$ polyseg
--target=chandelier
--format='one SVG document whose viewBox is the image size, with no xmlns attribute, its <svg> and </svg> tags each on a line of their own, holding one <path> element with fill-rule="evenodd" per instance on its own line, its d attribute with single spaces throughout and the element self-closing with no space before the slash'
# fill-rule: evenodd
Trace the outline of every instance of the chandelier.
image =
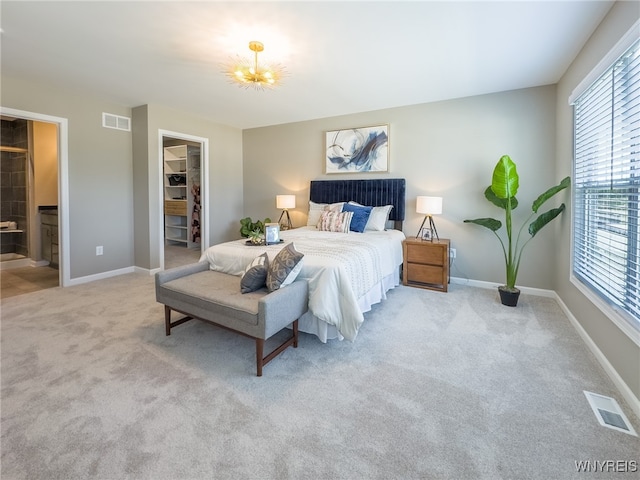
<svg viewBox="0 0 640 480">
<path fill-rule="evenodd" d="M 227 75 L 236 83 L 245 88 L 253 87 L 258 90 L 262 90 L 266 87 L 270 88 L 276 85 L 284 73 L 282 68 L 278 65 L 273 65 L 259 64 L 258 59 L 258 53 L 264 51 L 264 45 L 258 41 L 250 41 L 249 48 L 254 54 L 252 59 L 238 56 L 235 61 L 231 63 L 227 69 Z"/>
</svg>

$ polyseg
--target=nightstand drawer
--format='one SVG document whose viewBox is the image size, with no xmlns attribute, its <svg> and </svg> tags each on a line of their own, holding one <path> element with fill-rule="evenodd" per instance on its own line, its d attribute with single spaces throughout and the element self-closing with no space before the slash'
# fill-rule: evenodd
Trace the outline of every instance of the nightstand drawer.
<svg viewBox="0 0 640 480">
<path fill-rule="evenodd" d="M 447 292 L 449 276 L 449 253 L 450 239 L 441 239 L 431 242 L 412 238 L 408 238 L 403 241 L 403 284 L 416 287 L 440 291 Z"/>
<path fill-rule="evenodd" d="M 443 266 L 445 255 L 444 251 L 446 248 L 444 245 L 440 248 L 420 248 L 420 246 L 412 245 L 408 245 L 407 250 L 407 261 L 413 263 Z"/>
<path fill-rule="evenodd" d="M 446 278 L 443 279 L 443 271 L 442 267 L 409 263 L 407 266 L 408 270 L 407 273 L 412 282 L 439 285 L 443 285 L 443 281 L 446 285 Z"/>
</svg>

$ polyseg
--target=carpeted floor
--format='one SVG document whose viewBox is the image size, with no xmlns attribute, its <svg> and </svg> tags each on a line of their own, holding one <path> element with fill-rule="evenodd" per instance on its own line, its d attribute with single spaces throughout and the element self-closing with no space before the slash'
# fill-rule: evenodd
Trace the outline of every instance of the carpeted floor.
<svg viewBox="0 0 640 480">
<path fill-rule="evenodd" d="M 582 390 L 616 397 L 637 430 L 639 423 L 553 299 L 523 295 L 517 308 L 501 307 L 495 291 L 451 284 L 447 294 L 400 286 L 368 314 L 356 341 L 320 343 L 315 337 L 303 334 L 298 349 L 289 349 L 266 366 L 262 379 L 255 376 L 254 341 L 194 320 L 174 329 L 170 337 L 165 337 L 162 306 L 155 303 L 153 277 L 131 274 L 63 289 L 58 287 L 2 300 L 1 335 L 1 479 L 66 479 L 364 479 L 637 478 L 637 473 L 577 473 L 576 461 L 639 461 L 639 439 L 599 426 Z"/>
</svg>

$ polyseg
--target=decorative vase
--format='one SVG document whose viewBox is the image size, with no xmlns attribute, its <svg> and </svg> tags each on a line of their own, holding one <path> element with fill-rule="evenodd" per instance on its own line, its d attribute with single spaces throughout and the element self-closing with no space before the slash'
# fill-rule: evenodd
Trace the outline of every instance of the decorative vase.
<svg viewBox="0 0 640 480">
<path fill-rule="evenodd" d="M 506 306 L 513 307 L 517 306 L 518 301 L 520 293 L 520 289 L 514 288 L 512 289 L 505 286 L 498 287 L 501 303 Z"/>
</svg>

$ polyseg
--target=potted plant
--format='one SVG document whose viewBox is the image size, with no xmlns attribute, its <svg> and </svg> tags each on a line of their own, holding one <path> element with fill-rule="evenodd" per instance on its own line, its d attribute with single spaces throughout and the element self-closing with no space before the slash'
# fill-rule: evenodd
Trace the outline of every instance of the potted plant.
<svg viewBox="0 0 640 480">
<path fill-rule="evenodd" d="M 500 298 L 503 305 L 516 306 L 521 291 L 515 286 L 523 250 L 527 245 L 540 230 L 565 210 L 564 202 L 558 207 L 537 215 L 540 208 L 545 202 L 556 194 L 570 185 L 570 177 L 564 178 L 560 183 L 541 194 L 532 204 L 532 212 L 519 229 L 514 243 L 512 236 L 513 229 L 512 220 L 512 211 L 519 205 L 516 196 L 519 186 L 519 176 L 516 169 L 516 165 L 508 155 L 503 155 L 494 168 L 491 185 L 485 190 L 484 195 L 492 203 L 505 211 L 506 243 L 497 231 L 502 227 L 502 222 L 492 218 L 466 219 L 464 223 L 473 223 L 487 228 L 495 234 L 501 244 L 504 255 L 506 271 L 506 284 L 499 287 Z M 528 235 L 522 235 L 524 227 L 535 215 L 536 217 L 528 226 Z"/>
<path fill-rule="evenodd" d="M 249 238 L 251 242 L 255 244 L 259 244 L 264 243 L 265 224 L 271 222 L 271 218 L 265 218 L 264 222 L 259 220 L 254 223 L 249 216 L 240 220 L 241 228 L 240 233 L 243 238 Z"/>
</svg>

